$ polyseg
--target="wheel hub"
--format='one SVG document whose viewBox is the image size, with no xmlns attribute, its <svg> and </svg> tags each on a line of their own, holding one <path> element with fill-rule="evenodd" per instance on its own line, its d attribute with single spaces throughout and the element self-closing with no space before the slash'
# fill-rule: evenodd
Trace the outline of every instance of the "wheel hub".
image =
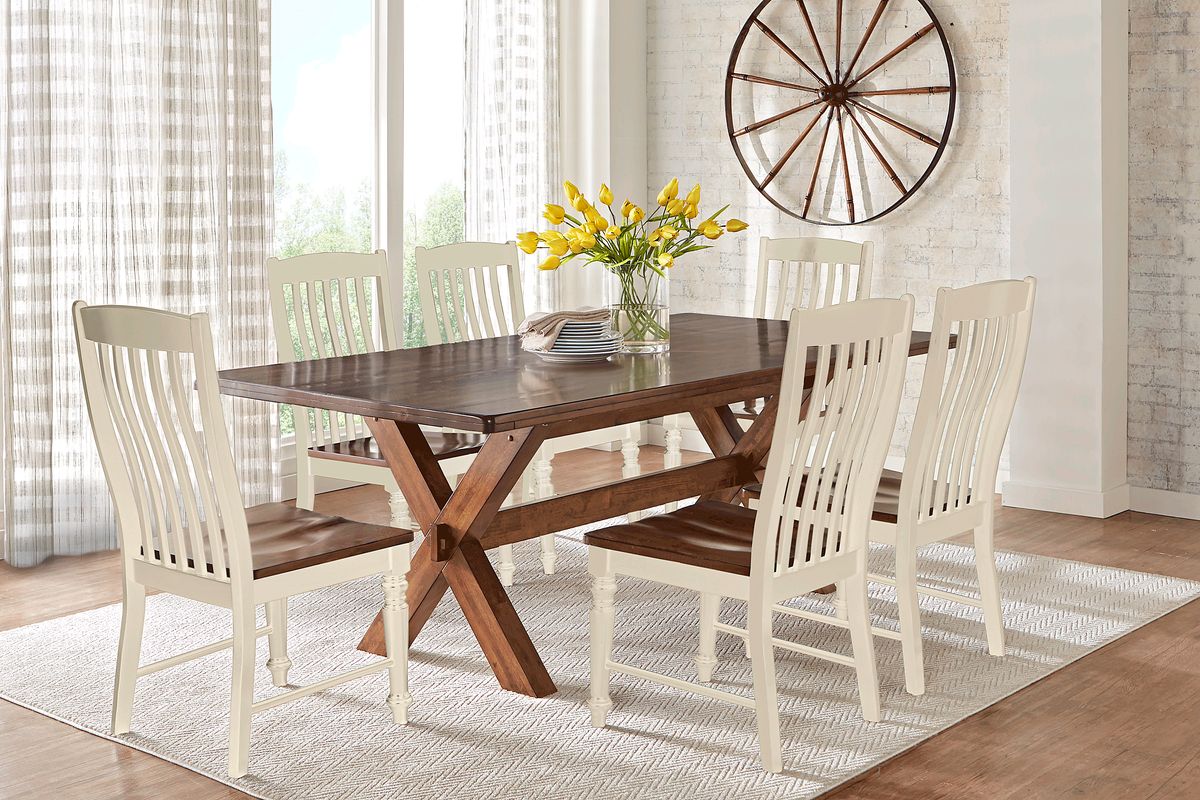
<svg viewBox="0 0 1200 800">
<path fill-rule="evenodd" d="M 843 84 L 837 83 L 824 85 L 818 92 L 820 99 L 832 106 L 842 106 L 846 104 L 848 97 L 848 90 Z"/>
</svg>

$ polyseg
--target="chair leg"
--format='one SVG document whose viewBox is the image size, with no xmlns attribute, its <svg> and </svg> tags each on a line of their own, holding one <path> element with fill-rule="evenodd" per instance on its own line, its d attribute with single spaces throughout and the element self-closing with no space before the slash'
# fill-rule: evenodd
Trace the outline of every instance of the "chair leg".
<svg viewBox="0 0 1200 800">
<path fill-rule="evenodd" d="M 868 722 L 878 722 L 881 715 L 879 690 L 874 645 L 870 625 L 865 574 L 861 571 L 853 577 L 848 579 L 841 584 L 839 591 L 845 602 L 851 638 L 863 717 Z"/>
<path fill-rule="evenodd" d="M 288 656 L 287 647 L 287 598 L 266 602 L 266 621 L 271 630 L 268 635 L 269 651 L 270 655 L 267 663 L 267 667 L 272 676 L 273 685 L 280 687 L 288 685 L 288 672 L 292 663 Z"/>
<path fill-rule="evenodd" d="M 845 589 L 845 582 L 837 582 L 835 585 L 835 591 L 832 599 L 835 615 L 838 619 L 847 620 L 848 616 Z"/>
<path fill-rule="evenodd" d="M 145 586 L 126 579 L 124 587 L 124 597 L 111 722 L 111 732 L 115 735 L 129 732 L 136 680 L 139 665 L 145 614 Z"/>
<path fill-rule="evenodd" d="M 413 523 L 407 502 L 402 492 L 397 488 L 389 488 L 390 526 L 408 530 L 413 529 Z"/>
<path fill-rule="evenodd" d="M 680 420 L 678 415 L 673 414 L 663 418 L 665 451 L 664 456 L 664 468 L 668 469 L 678 467 L 682 465 Z M 673 501 L 665 505 L 668 512 L 677 510 L 679 502 Z"/>
<path fill-rule="evenodd" d="M 989 514 L 984 524 L 976 528 L 974 532 L 975 554 L 989 653 L 994 656 L 1001 657 L 1005 656 L 1005 633 L 995 556 L 993 545 L 993 523 Z"/>
<path fill-rule="evenodd" d="M 622 473 L 622 479 L 637 477 L 640 473 L 639 457 L 640 449 L 637 439 L 637 425 L 627 425 L 621 451 L 623 460 Z M 630 512 L 627 516 L 631 522 L 641 518 L 642 512 Z"/>
<path fill-rule="evenodd" d="M 314 510 L 315 502 L 315 480 L 312 474 L 307 449 L 297 453 L 296 461 L 297 465 L 297 491 L 296 506 L 301 509 Z"/>
<path fill-rule="evenodd" d="M 607 715 L 612 706 L 609 690 L 610 674 L 607 664 L 611 657 L 615 619 L 615 592 L 616 584 L 607 553 L 593 548 L 589 553 L 589 570 L 593 578 L 593 605 L 590 613 L 591 671 L 589 707 L 591 714 L 591 722 L 594 727 L 605 727 Z"/>
<path fill-rule="evenodd" d="M 547 534 L 540 537 L 541 553 L 541 557 L 544 574 L 549 575 L 555 574 L 557 558 L 556 542 L 554 534 Z"/>
<path fill-rule="evenodd" d="M 750 647 L 752 654 L 753 687 L 761 761 L 764 769 L 769 772 L 777 773 L 782 771 L 782 761 L 773 638 L 771 604 L 764 599 L 750 602 L 748 614 L 748 628 Z"/>
<path fill-rule="evenodd" d="M 899 541 L 896 546 L 896 594 L 898 607 L 906 689 L 911 695 L 924 695 L 923 646 L 916 576 L 916 550 L 912 545 Z"/>
<path fill-rule="evenodd" d="M 255 616 L 253 606 L 247 605 L 243 608 L 235 608 L 233 614 L 233 638 L 232 653 L 233 657 L 229 741 L 229 755 L 228 770 L 231 777 L 240 777 L 247 774 L 254 684 L 254 662 L 256 645 Z"/>
<path fill-rule="evenodd" d="M 402 726 L 408 723 L 407 710 L 412 701 L 408 686 L 408 607 L 406 598 L 407 582 L 404 572 L 390 572 L 383 579 L 384 607 L 383 618 L 386 653 L 393 663 L 389 668 L 390 689 L 387 701 L 392 710 L 394 721 Z"/>
<path fill-rule="evenodd" d="M 540 500 L 555 496 L 555 489 L 552 480 L 552 468 L 551 455 L 547 448 L 543 447 L 539 454 L 540 459 L 534 466 L 533 472 L 534 476 L 533 489 L 535 498 Z M 544 574 L 551 575 L 555 573 L 557 560 L 556 540 L 553 534 L 540 536 L 541 558 Z"/>
<path fill-rule="evenodd" d="M 513 585 L 515 570 L 515 564 L 513 546 L 510 544 L 506 545 L 502 545 L 497 548 L 499 555 L 499 562 L 497 570 L 502 586 L 509 587 Z"/>
<path fill-rule="evenodd" d="M 710 682 L 718 661 L 715 654 L 716 623 L 718 618 L 721 599 L 719 595 L 705 593 L 701 593 L 699 608 L 699 636 L 698 649 L 695 661 L 699 682 Z"/>
<path fill-rule="evenodd" d="M 544 445 L 538 451 L 537 458 L 534 463 L 532 469 L 534 481 L 533 489 L 535 499 L 543 499 L 555 496 L 555 490 L 552 479 L 552 454 L 548 447 Z"/>
</svg>

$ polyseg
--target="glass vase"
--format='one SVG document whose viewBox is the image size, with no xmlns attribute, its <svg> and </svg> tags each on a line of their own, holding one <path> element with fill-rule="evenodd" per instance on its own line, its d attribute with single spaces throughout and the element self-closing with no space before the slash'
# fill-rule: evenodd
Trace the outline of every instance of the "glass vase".
<svg viewBox="0 0 1200 800">
<path fill-rule="evenodd" d="M 667 352 L 670 345 L 669 271 L 646 263 L 636 263 L 611 270 L 613 280 L 610 306 L 614 329 L 623 337 L 622 352 L 646 354 Z"/>
</svg>

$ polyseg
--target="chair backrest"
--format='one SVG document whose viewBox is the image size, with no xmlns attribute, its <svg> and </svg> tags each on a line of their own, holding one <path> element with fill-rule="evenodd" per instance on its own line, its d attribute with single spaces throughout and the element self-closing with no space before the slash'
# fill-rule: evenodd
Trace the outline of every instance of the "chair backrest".
<svg viewBox="0 0 1200 800">
<path fill-rule="evenodd" d="M 415 258 L 421 308 L 428 344 L 434 344 L 512 335 L 525 316 L 518 253 L 514 243 L 465 242 L 432 248 L 416 247 Z"/>
<path fill-rule="evenodd" d="M 812 237 L 777 239 L 762 237 L 760 241 L 758 276 L 755 289 L 754 316 L 758 318 L 787 319 L 793 308 L 815 309 L 869 297 L 871 292 L 873 244 Z"/>
<path fill-rule="evenodd" d="M 957 289 L 942 288 L 937 293 L 930 347 L 902 481 L 899 511 L 902 520 L 918 522 L 958 511 L 977 503 L 992 503 L 998 465 L 1014 407 L 1027 353 L 1037 281 L 1031 277 L 1021 280 L 1000 280 Z M 955 348 L 950 347 L 950 336 L 957 336 Z"/>
<path fill-rule="evenodd" d="M 116 510 L 124 560 L 144 562 L 222 582 L 233 579 L 249 579 L 252 567 L 245 514 L 219 397 L 213 344 L 207 314 L 186 315 L 129 306 L 89 306 L 78 300 L 72 308 L 85 394 L 96 443 Z"/>
<path fill-rule="evenodd" d="M 914 302 L 911 294 L 899 299 L 871 299 L 814 310 L 792 311 L 777 416 L 754 533 L 751 569 L 752 587 L 834 560 L 853 557 L 865 548 L 873 501 L 897 416 L 909 347 Z"/>
<path fill-rule="evenodd" d="M 394 349 L 399 345 L 390 308 L 391 286 L 387 257 L 382 249 L 369 254 L 344 252 L 314 253 L 284 259 L 268 258 L 266 265 L 272 315 L 279 358 L 287 362 Z M 368 436 L 365 425 L 359 416 L 304 409 L 294 416 L 298 441 L 302 448 Z"/>
</svg>

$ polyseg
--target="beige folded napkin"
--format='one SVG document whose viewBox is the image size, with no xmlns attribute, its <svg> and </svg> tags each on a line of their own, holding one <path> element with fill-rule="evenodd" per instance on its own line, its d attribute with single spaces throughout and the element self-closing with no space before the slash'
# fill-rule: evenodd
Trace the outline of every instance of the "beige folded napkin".
<svg viewBox="0 0 1200 800">
<path fill-rule="evenodd" d="M 598 309 L 584 308 L 576 311 L 559 311 L 547 313 L 541 312 L 532 314 L 523 321 L 518 328 L 517 332 L 521 337 L 522 348 L 529 351 L 548 351 L 552 349 L 557 338 L 567 323 L 571 321 L 586 322 L 607 322 L 612 318 L 608 309 Z"/>
</svg>

